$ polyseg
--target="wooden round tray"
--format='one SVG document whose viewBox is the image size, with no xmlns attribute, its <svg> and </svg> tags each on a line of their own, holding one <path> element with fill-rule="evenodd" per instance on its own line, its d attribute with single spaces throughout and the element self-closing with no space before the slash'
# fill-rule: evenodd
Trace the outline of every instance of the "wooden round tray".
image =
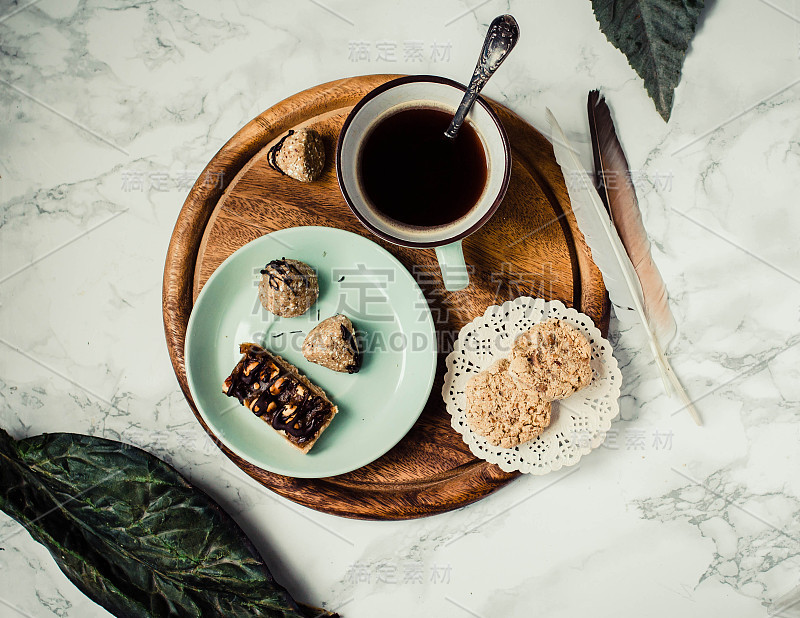
<svg viewBox="0 0 800 618">
<path fill-rule="evenodd" d="M 429 399 L 417 423 L 399 444 L 374 463 L 344 475 L 321 479 L 293 479 L 262 470 L 237 457 L 217 441 L 222 451 L 250 476 L 277 493 L 300 504 L 332 514 L 362 519 L 407 519 L 443 512 L 471 503 L 508 483 L 517 476 L 473 456 L 451 425 L 441 395 L 445 357 L 460 328 L 493 305 L 523 295 L 558 299 L 589 315 L 605 334 L 608 324 L 609 306 L 602 279 L 572 215 L 564 181 L 549 142 L 536 130 L 502 105 L 492 103 L 509 135 L 513 160 L 510 186 L 501 207 L 484 227 L 463 241 L 466 261 L 473 268 L 470 287 L 457 293 L 444 291 L 433 249 L 407 249 L 381 241 L 362 226 L 348 208 L 337 185 L 333 151 L 342 124 L 355 103 L 369 91 L 397 75 L 371 75 L 333 81 L 296 94 L 266 110 L 235 134 L 212 159 L 190 192 L 179 215 L 168 250 L 163 283 L 163 314 L 169 354 L 180 386 L 202 427 L 215 438 L 198 414 L 187 385 L 184 363 L 184 337 L 193 302 L 209 277 L 225 258 L 248 242 L 274 230 L 303 225 L 331 226 L 361 234 L 384 246 L 414 274 L 430 304 L 441 343 L 436 379 Z M 268 168 L 266 149 L 290 129 L 300 126 L 311 126 L 321 134 L 326 144 L 327 161 L 321 179 L 313 183 L 300 183 Z"/>
</svg>

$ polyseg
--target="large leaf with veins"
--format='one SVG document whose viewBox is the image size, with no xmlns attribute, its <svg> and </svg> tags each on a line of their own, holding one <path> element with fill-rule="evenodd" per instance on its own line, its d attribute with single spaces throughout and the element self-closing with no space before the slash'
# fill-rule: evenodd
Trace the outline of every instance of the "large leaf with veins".
<svg viewBox="0 0 800 618">
<path fill-rule="evenodd" d="M 102 438 L 66 433 L 48 434 L 17 441 L 0 428 L 0 508 L 24 526 L 35 540 L 46 546 L 64 573 L 90 598 L 116 615 L 137 617 L 166 616 L 249 616 L 276 618 L 300 618 L 308 616 L 332 616 L 327 612 L 298 605 L 283 587 L 276 583 L 260 556 L 234 520 L 207 495 L 191 485 L 168 464 L 138 448 Z"/>
<path fill-rule="evenodd" d="M 630 64 L 643 80 L 647 91 L 663 119 L 668 122 L 671 113 L 675 89 L 679 83 L 686 52 L 694 35 L 698 18 L 704 7 L 704 0 L 592 0 L 593 9 L 601 30 L 612 44 L 624 53 Z"/>
</svg>

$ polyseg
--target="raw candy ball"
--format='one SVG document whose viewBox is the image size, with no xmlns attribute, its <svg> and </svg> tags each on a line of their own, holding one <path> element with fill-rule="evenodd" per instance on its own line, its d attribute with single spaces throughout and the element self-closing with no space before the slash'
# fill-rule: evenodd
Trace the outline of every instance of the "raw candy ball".
<svg viewBox="0 0 800 618">
<path fill-rule="evenodd" d="M 262 277 L 259 286 L 259 297 L 262 305 L 269 311 L 276 315 L 283 317 L 296 317 L 304 314 L 317 299 L 319 294 L 318 279 L 316 273 L 309 265 L 297 260 L 283 258 L 269 262 L 261 272 Z"/>
<path fill-rule="evenodd" d="M 325 153 L 324 144 L 319 134 L 312 129 L 292 130 L 268 151 L 268 161 L 270 166 L 284 174 L 302 182 L 310 182 L 318 178 L 324 168 L 325 160 Z"/>
</svg>

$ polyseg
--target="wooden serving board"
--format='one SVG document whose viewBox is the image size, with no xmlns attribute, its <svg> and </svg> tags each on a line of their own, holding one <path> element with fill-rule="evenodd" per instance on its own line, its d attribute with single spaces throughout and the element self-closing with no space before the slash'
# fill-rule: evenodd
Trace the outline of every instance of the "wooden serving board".
<svg viewBox="0 0 800 618">
<path fill-rule="evenodd" d="M 439 363 L 431 395 L 417 423 L 399 444 L 372 464 L 340 476 L 321 479 L 293 479 L 262 470 L 237 457 L 217 441 L 224 453 L 250 476 L 277 493 L 300 504 L 332 514 L 362 519 L 407 519 L 443 512 L 471 503 L 505 485 L 518 475 L 474 457 L 450 424 L 441 393 L 447 353 L 460 328 L 493 305 L 524 295 L 557 299 L 589 315 L 605 334 L 608 324 L 609 306 L 602 279 L 572 215 L 565 183 L 549 142 L 529 124 L 500 104 L 492 103 L 508 133 L 513 160 L 510 184 L 505 199 L 491 221 L 463 242 L 466 261 L 473 268 L 470 287 L 457 293 L 444 291 L 433 249 L 408 249 L 384 242 L 365 229 L 347 207 L 336 181 L 334 151 L 339 131 L 350 110 L 366 93 L 397 75 L 372 75 L 343 79 L 316 86 L 276 104 L 246 125 L 215 155 L 193 187 L 179 215 L 168 250 L 163 283 L 163 314 L 169 354 L 181 387 L 200 424 L 215 437 L 198 414 L 187 385 L 184 363 L 184 336 L 194 300 L 213 271 L 235 250 L 268 232 L 294 226 L 313 225 L 336 227 L 366 236 L 389 250 L 414 274 L 430 304 L 440 341 Z M 300 183 L 269 168 L 265 155 L 268 147 L 289 130 L 301 126 L 312 126 L 325 140 L 327 160 L 321 179 L 313 183 Z"/>
</svg>

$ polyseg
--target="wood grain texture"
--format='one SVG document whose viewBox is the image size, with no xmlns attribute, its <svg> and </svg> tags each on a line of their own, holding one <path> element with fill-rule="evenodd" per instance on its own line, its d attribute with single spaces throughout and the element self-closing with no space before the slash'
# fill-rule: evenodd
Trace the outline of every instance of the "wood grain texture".
<svg viewBox="0 0 800 618">
<path fill-rule="evenodd" d="M 369 237 L 395 255 L 415 276 L 431 307 L 439 338 L 440 356 L 433 390 L 419 420 L 403 440 L 379 460 L 350 473 L 323 479 L 296 479 L 273 474 L 250 465 L 216 442 L 231 460 L 266 487 L 302 505 L 341 516 L 369 519 L 407 519 L 446 511 L 474 502 L 518 476 L 474 457 L 451 425 L 441 395 L 445 357 L 461 327 L 493 305 L 524 295 L 558 299 L 590 315 L 605 335 L 608 325 L 609 306 L 602 279 L 571 213 L 566 187 L 549 142 L 531 126 L 503 106 L 492 103 L 509 135 L 513 160 L 509 192 L 495 215 L 483 228 L 463 241 L 466 261 L 473 268 L 470 287 L 457 293 L 444 291 L 433 249 L 408 249 L 383 242 L 364 228 L 350 211 L 339 191 L 334 168 L 334 150 L 340 127 L 358 99 L 395 75 L 370 75 L 339 80 L 308 89 L 271 107 L 245 126 L 215 155 L 191 190 L 179 216 L 170 243 L 164 272 L 163 309 L 166 339 L 178 381 L 200 424 L 214 437 L 197 412 L 188 389 L 184 365 L 184 337 L 194 300 L 213 271 L 235 250 L 266 233 L 287 227 L 318 225 L 341 228 Z M 320 180 L 302 184 L 269 168 L 265 156 L 267 148 L 291 128 L 310 125 L 321 134 L 326 145 L 327 162 Z"/>
</svg>

